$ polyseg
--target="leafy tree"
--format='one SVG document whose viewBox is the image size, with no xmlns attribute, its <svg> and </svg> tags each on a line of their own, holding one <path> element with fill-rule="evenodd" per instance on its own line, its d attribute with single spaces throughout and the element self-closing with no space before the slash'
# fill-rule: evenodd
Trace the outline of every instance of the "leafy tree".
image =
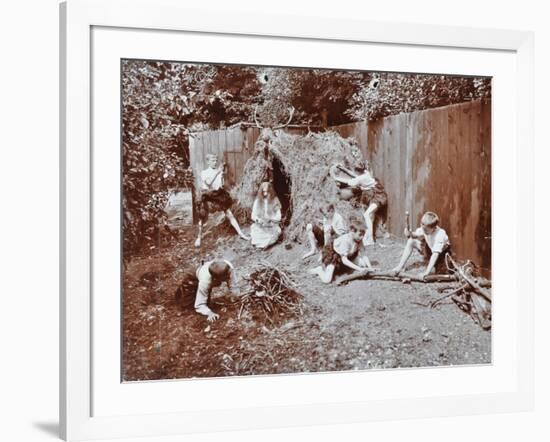
<svg viewBox="0 0 550 442">
<path fill-rule="evenodd" d="M 372 75 L 369 83 L 363 83 L 361 87 L 353 96 L 349 103 L 349 109 L 345 112 L 354 120 L 373 120 L 390 115 L 444 106 L 477 99 L 490 98 L 491 94 L 491 79 L 486 77 L 465 77 L 442 75 L 383 73 L 376 73 Z"/>
<path fill-rule="evenodd" d="M 255 68 L 158 62 L 137 60 L 123 60 L 122 67 L 123 195 L 123 222 L 125 251 L 133 253 L 156 240 L 160 231 L 166 228 L 164 209 L 171 189 L 189 186 L 192 180 L 186 170 L 189 166 L 188 136 L 191 131 L 221 127 L 247 118 L 251 113 L 252 99 L 259 91 Z"/>
</svg>

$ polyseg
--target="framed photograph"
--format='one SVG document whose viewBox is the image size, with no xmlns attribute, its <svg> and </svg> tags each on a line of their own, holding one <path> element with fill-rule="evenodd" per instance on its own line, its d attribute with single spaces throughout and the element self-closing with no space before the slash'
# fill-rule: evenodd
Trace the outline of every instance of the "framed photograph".
<svg viewBox="0 0 550 442">
<path fill-rule="evenodd" d="M 143 436 L 528 410 L 533 404 L 533 110 L 533 36 L 525 32 L 281 16 L 259 17 L 235 12 L 191 9 L 176 1 L 71 0 L 61 4 L 61 380 L 61 431 L 66 440 Z"/>
</svg>

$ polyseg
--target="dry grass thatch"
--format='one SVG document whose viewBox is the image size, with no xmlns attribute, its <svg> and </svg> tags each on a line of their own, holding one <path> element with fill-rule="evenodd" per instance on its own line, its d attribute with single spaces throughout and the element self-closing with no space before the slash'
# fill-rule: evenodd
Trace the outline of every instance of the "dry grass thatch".
<svg viewBox="0 0 550 442">
<path fill-rule="evenodd" d="M 329 174 L 329 168 L 336 162 L 354 170 L 363 160 L 361 152 L 353 140 L 343 138 L 335 132 L 311 133 L 304 135 L 293 135 L 280 131 L 272 132 L 265 129 L 256 145 L 256 152 L 246 163 L 241 183 L 233 190 L 233 195 L 240 208 L 250 212 L 258 188 L 261 182 L 269 177 L 269 170 L 272 166 L 273 158 L 277 158 L 283 167 L 291 188 L 291 219 L 284 231 L 285 241 L 303 240 L 306 223 L 312 223 L 321 218 L 321 210 L 326 204 L 333 203 L 339 212 L 347 219 L 353 218 L 362 219 L 361 211 L 350 202 L 339 200 L 337 186 Z"/>
</svg>

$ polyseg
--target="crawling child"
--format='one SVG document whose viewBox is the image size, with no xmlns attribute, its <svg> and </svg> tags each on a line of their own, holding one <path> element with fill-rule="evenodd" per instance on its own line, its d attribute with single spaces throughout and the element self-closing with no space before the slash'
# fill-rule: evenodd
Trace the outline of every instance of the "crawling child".
<svg viewBox="0 0 550 442">
<path fill-rule="evenodd" d="M 213 288 L 221 285 L 225 282 L 230 290 L 235 294 L 239 294 L 239 288 L 236 283 L 234 268 L 231 262 L 224 260 L 213 260 L 204 263 L 198 268 L 194 274 L 189 271 L 185 273 L 182 284 L 176 291 L 175 295 L 176 301 L 180 303 L 185 300 L 190 291 L 195 291 L 194 309 L 198 313 L 207 317 L 208 322 L 215 322 L 220 316 L 210 309 L 208 305 L 210 294 Z"/>
</svg>

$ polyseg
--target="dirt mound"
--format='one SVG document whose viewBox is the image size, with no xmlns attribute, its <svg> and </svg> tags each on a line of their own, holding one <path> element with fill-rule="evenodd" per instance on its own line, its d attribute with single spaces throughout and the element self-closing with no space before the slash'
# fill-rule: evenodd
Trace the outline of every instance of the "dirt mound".
<svg viewBox="0 0 550 442">
<path fill-rule="evenodd" d="M 357 145 L 350 139 L 345 139 L 335 132 L 311 133 L 304 135 L 294 135 L 279 131 L 264 130 L 256 144 L 254 154 L 246 163 L 242 180 L 233 191 L 233 195 L 241 211 L 250 211 L 259 186 L 262 181 L 272 181 L 283 208 L 284 239 L 288 241 L 294 241 L 303 239 L 306 225 L 321 218 L 321 210 L 326 204 L 333 203 L 339 212 L 347 219 L 354 218 L 362 219 L 361 211 L 350 202 L 339 200 L 337 186 L 329 174 L 329 169 L 333 164 L 338 163 L 352 170 L 364 161 Z"/>
</svg>

